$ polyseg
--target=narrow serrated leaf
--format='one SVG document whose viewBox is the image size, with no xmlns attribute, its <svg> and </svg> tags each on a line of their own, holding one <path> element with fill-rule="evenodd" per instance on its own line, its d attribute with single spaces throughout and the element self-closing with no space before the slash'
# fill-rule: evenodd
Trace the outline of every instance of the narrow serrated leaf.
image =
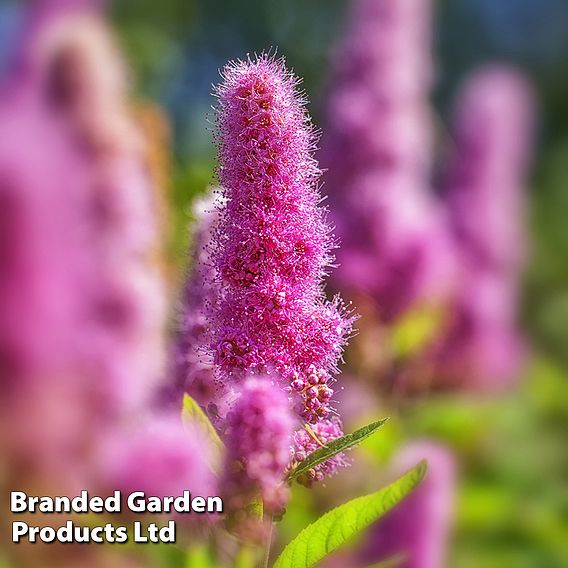
<svg viewBox="0 0 568 568">
<path fill-rule="evenodd" d="M 185 423 L 194 423 L 196 422 L 204 428 L 206 432 L 211 438 L 213 442 L 221 448 L 223 448 L 223 443 L 220 438 L 214 427 L 205 413 L 196 401 L 191 396 L 186 393 L 183 398 L 182 418 Z"/>
<path fill-rule="evenodd" d="M 313 452 L 304 460 L 298 464 L 294 470 L 288 475 L 288 480 L 293 480 L 304 473 L 331 458 L 337 454 L 346 450 L 358 444 L 375 432 L 387 422 L 389 418 L 385 418 L 367 425 L 359 429 L 352 433 L 332 441 Z"/>
<path fill-rule="evenodd" d="M 392 484 L 372 494 L 357 498 L 328 512 L 303 530 L 299 534 L 292 542 L 287 545 L 274 564 L 273 568 L 310 568 L 337 549 L 352 537 L 373 523 L 391 509 L 414 489 L 415 489 L 425 476 L 427 468 L 426 462 L 423 461 Z"/>
<path fill-rule="evenodd" d="M 205 413 L 194 399 L 189 394 L 184 394 L 182 410 L 182 420 L 185 425 L 196 424 L 201 427 L 210 440 L 214 451 L 214 466 L 218 467 L 220 463 L 221 457 L 224 449 L 224 445 L 213 425 Z"/>
</svg>

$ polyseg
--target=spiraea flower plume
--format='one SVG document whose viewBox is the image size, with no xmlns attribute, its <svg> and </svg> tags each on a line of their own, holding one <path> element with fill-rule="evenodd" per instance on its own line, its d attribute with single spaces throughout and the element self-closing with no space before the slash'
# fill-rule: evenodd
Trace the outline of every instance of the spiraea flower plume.
<svg viewBox="0 0 568 568">
<path fill-rule="evenodd" d="M 193 493 L 201 495 L 213 495 L 217 489 L 212 469 L 213 459 L 210 441 L 197 425 L 183 426 L 177 414 L 165 413 L 144 416 L 144 423 L 133 429 L 126 429 L 119 435 L 105 445 L 103 458 L 109 465 L 106 474 L 109 485 L 120 489 L 126 494 L 133 491 L 144 491 L 149 495 L 165 496 L 172 495 L 180 495 L 189 487 Z"/>
<path fill-rule="evenodd" d="M 132 426 L 133 415 L 155 421 L 149 409 L 162 358 L 163 291 L 153 253 L 157 238 L 151 190 L 137 127 L 130 114 L 123 65 L 103 19 L 89 11 L 53 11 L 39 16 L 19 61 L 25 61 L 25 74 L 10 70 L 9 91 L 0 93 L 3 134 L 0 146 L 0 199 L 2 206 L 2 276 L 0 280 L 0 385 L 4 431 L 12 431 L 9 443 L 0 442 L 10 462 L 5 479 L 20 480 L 21 486 L 49 487 L 66 495 L 76 492 L 77 486 L 99 489 L 101 480 L 110 480 L 110 488 L 128 468 L 149 485 L 178 481 L 182 468 L 199 478 L 207 461 L 205 442 L 190 456 L 177 412 L 167 419 L 171 436 L 156 437 L 169 445 L 156 459 L 163 467 L 141 467 L 138 461 L 141 438 L 147 433 Z M 105 460 L 110 440 L 121 440 L 122 472 L 107 471 L 118 463 Z"/>
<path fill-rule="evenodd" d="M 77 292 L 83 283 L 81 269 L 81 223 L 75 214 L 82 201 L 83 176 L 69 152 L 69 146 L 41 111 L 22 96 L 18 101 L 1 99 L 0 107 L 1 137 L 0 152 L 0 225 L 1 229 L 0 312 L 0 394 L 3 435 L 0 442 L 7 463 L 6 478 L 22 479 L 42 472 L 46 477 L 55 472 L 56 479 L 68 479 L 73 474 L 79 449 L 93 426 L 92 417 L 85 409 L 88 386 L 75 380 L 82 367 L 79 360 L 83 339 L 80 314 L 81 300 Z"/>
<path fill-rule="evenodd" d="M 330 210 L 342 246 L 338 253 L 339 269 L 332 274 L 333 287 L 346 289 L 374 300 L 381 320 L 393 320 L 415 304 L 443 302 L 452 279 L 453 255 L 442 208 L 429 190 L 432 142 L 428 96 L 433 74 L 430 54 L 430 32 L 431 2 L 427 0 L 354 0 L 346 34 L 337 47 L 333 59 L 326 106 L 326 125 L 322 142 L 322 165 L 326 168 L 325 185 L 330 197 Z"/>
<path fill-rule="evenodd" d="M 215 383 L 213 364 L 205 352 L 208 325 L 207 314 L 208 307 L 217 300 L 217 288 L 212 267 L 209 263 L 208 254 L 214 227 L 218 219 L 218 213 L 213 194 L 196 201 L 193 208 L 195 223 L 192 241 L 192 264 L 184 285 L 179 312 L 177 336 L 174 348 L 174 398 L 179 399 L 181 393 L 186 392 L 205 408 L 214 403 L 215 396 L 219 391 Z"/>
<path fill-rule="evenodd" d="M 482 267 L 510 275 L 515 281 L 526 256 L 526 239 L 524 225 L 526 203 L 525 188 L 530 162 L 534 100 L 531 90 L 525 77 L 513 68 L 495 65 L 481 69 L 468 78 L 459 95 L 455 111 L 453 131 L 456 144 L 449 168 L 446 185 L 454 230 L 461 247 L 470 259 Z"/>
<path fill-rule="evenodd" d="M 518 374 L 522 363 L 524 347 L 518 326 L 519 284 L 526 251 L 526 237 L 524 233 L 525 187 L 531 149 L 533 110 L 532 92 L 526 81 L 518 71 L 504 67 L 491 67 L 480 70 L 467 80 L 458 99 L 454 122 L 455 151 L 449 166 L 446 188 L 455 237 L 462 253 L 461 282 L 455 301 L 453 320 L 447 334 L 442 338 L 436 354 L 436 370 L 443 383 L 462 384 L 483 390 L 499 390 L 508 385 Z"/>
<path fill-rule="evenodd" d="M 83 98 L 104 91 L 110 101 L 113 97 L 99 79 L 99 66 L 86 64 L 93 53 L 108 53 L 108 33 L 101 19 L 85 7 L 76 6 L 72 13 L 38 1 L 25 14 L 26 24 L 10 61 L 0 97 L 4 143 L 0 149 L 1 193 L 5 237 L 3 241 L 3 279 L 1 285 L 0 349 L 4 355 L 0 381 L 11 390 L 2 396 L 10 410 L 5 419 L 11 420 L 15 451 L 36 456 L 28 462 L 29 477 L 43 474 L 46 479 L 57 479 L 65 491 L 71 477 L 87 480 L 84 459 L 100 429 L 106 425 L 112 404 L 105 404 L 127 394 L 106 371 L 105 362 L 111 360 L 115 369 L 130 377 L 128 358 L 113 340 L 107 337 L 107 357 L 101 356 L 102 328 L 117 322 L 120 308 L 116 303 L 93 300 L 111 289 L 101 285 L 101 275 L 106 268 L 98 254 L 101 236 L 94 220 L 101 214 L 91 160 L 72 126 L 79 114 L 63 112 L 69 99 L 56 96 L 57 77 L 79 88 L 86 85 L 73 72 L 88 80 L 86 89 L 75 100 L 82 100 L 82 115 L 97 113 L 94 105 L 86 105 Z M 108 250 L 118 244 L 111 236 L 104 236 L 105 246 Z M 77 66 L 70 63 L 75 57 L 86 65 Z M 125 175 L 122 185 L 133 189 Z M 110 55 L 104 62 L 112 63 Z"/>
<path fill-rule="evenodd" d="M 73 143 L 75 153 L 85 175 L 85 202 L 82 211 L 88 262 L 91 272 L 83 289 L 85 329 L 90 331 L 90 341 L 85 346 L 85 357 L 98 374 L 99 397 L 106 399 L 106 406 L 120 412 L 127 407 L 133 410 L 149 401 L 163 371 L 164 353 L 162 340 L 165 300 L 160 274 L 154 258 L 159 245 L 152 182 L 145 160 L 144 139 L 129 107 L 127 73 L 114 39 L 101 16 L 89 11 L 75 10 L 68 14 L 56 12 L 37 28 L 33 64 L 36 91 L 42 104 L 62 133 Z"/>
<path fill-rule="evenodd" d="M 218 174 L 226 204 L 220 214 L 220 221 L 212 241 L 211 252 L 220 291 L 219 300 L 210 312 L 212 331 L 210 349 L 223 381 L 237 384 L 249 373 L 266 373 L 279 377 L 290 394 L 299 415 L 312 424 L 332 413 L 332 382 L 345 342 L 351 331 L 352 321 L 338 298 L 328 302 L 323 294 L 322 281 L 332 261 L 333 239 L 322 208 L 319 204 L 318 180 L 321 174 L 314 156 L 316 134 L 305 108 L 306 101 L 297 88 L 298 79 L 285 69 L 283 60 L 261 55 L 253 60 L 233 62 L 224 68 L 222 82 L 215 90 L 219 100 L 217 112 L 219 159 Z"/>
</svg>

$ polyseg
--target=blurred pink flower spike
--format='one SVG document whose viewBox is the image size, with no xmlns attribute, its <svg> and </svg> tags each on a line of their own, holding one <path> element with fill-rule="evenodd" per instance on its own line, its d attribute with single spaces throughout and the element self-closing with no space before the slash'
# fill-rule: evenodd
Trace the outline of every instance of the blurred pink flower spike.
<svg viewBox="0 0 568 568">
<path fill-rule="evenodd" d="M 218 411 L 224 389 L 215 379 L 212 358 L 206 353 L 208 324 L 207 313 L 217 300 L 218 288 L 213 267 L 210 262 L 209 253 L 215 227 L 218 222 L 220 203 L 216 203 L 214 195 L 212 191 L 207 197 L 196 200 L 193 207 L 193 216 L 195 221 L 192 239 L 192 254 L 191 265 L 185 281 L 178 313 L 178 327 L 173 356 L 173 384 L 168 386 L 170 391 L 167 396 L 178 402 L 185 391 L 204 408 L 210 410 L 209 415 L 213 420 Z"/>
<path fill-rule="evenodd" d="M 226 477 L 222 486 L 227 496 L 228 510 L 236 514 L 246 514 L 246 509 L 258 494 L 263 500 L 265 509 L 272 513 L 279 513 L 287 503 L 288 491 L 283 481 L 283 474 L 290 461 L 291 455 L 291 436 L 297 420 L 291 412 L 286 394 L 268 376 L 248 378 L 239 397 L 228 416 L 226 438 L 227 450 Z"/>
<path fill-rule="evenodd" d="M 326 110 L 327 124 L 322 144 L 322 165 L 326 168 L 325 189 L 329 194 L 331 215 L 342 245 L 337 255 L 339 267 L 333 274 L 333 286 L 371 297 L 375 302 L 382 319 L 389 321 L 396 318 L 413 305 L 422 303 L 437 304 L 445 301 L 454 281 L 454 255 L 444 211 L 430 191 L 431 121 L 428 97 L 432 81 L 431 40 L 431 2 L 422 0 L 354 0 L 347 34 L 337 47 L 333 61 Z"/>
<path fill-rule="evenodd" d="M 525 227 L 526 187 L 533 135 L 534 102 L 531 90 L 525 79 L 514 70 L 502 67 L 489 67 L 479 71 L 467 80 L 458 99 L 454 123 L 456 145 L 446 182 L 447 196 L 455 235 L 461 254 L 460 286 L 455 302 L 455 315 L 447 337 L 441 342 L 436 357 L 437 371 L 445 382 L 463 384 L 485 391 L 501 390 L 518 376 L 523 360 L 523 341 L 517 324 L 520 284 L 527 246 Z"/>
</svg>

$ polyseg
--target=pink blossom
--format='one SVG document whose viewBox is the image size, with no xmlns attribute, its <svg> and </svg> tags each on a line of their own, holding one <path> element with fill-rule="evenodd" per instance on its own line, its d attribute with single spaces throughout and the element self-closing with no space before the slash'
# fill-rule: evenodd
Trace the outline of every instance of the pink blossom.
<svg viewBox="0 0 568 568">
<path fill-rule="evenodd" d="M 480 266 L 511 274 L 515 278 L 523 264 L 526 251 L 525 218 L 526 199 L 525 188 L 530 160 L 534 103 L 531 90 L 526 80 L 518 71 L 505 67 L 494 66 L 479 70 L 467 79 L 458 96 L 453 125 L 455 149 L 451 158 L 446 184 L 454 228 L 461 247 L 471 260 Z"/>
<path fill-rule="evenodd" d="M 33 91 L 52 122 L 69 141 L 84 173 L 84 202 L 80 212 L 84 228 L 83 281 L 82 286 L 84 329 L 89 338 L 83 346 L 85 361 L 98 376 L 98 395 L 112 411 L 133 410 L 150 400 L 162 375 L 164 358 L 162 339 L 165 314 L 165 299 L 161 278 L 153 258 L 157 250 L 158 236 L 152 185 L 144 154 L 144 141 L 129 109 L 125 66 L 105 22 L 96 14 L 80 11 L 49 18 L 36 30 Z"/>
<path fill-rule="evenodd" d="M 82 203 L 83 176 L 64 139 L 37 107 L 25 100 L 15 99 L 0 102 L 0 225 L 1 229 L 0 266 L 0 391 L 2 431 L 10 433 L 0 441 L 11 465 L 9 473 L 21 476 L 17 469 L 22 463 L 32 473 L 38 468 L 67 480 L 75 474 L 76 461 L 96 422 L 86 409 L 91 406 L 93 389 L 88 382 L 77 381 L 77 376 L 84 370 L 80 354 L 83 339 L 80 312 L 82 305 L 78 292 L 82 283 L 82 225 L 75 213 Z"/>
<path fill-rule="evenodd" d="M 327 124 L 322 144 L 322 164 L 326 168 L 325 187 L 330 197 L 330 209 L 342 246 L 337 255 L 339 267 L 333 274 L 333 286 L 368 296 L 376 302 L 382 318 L 388 320 L 395 318 L 415 303 L 442 303 L 451 288 L 454 267 L 452 246 L 443 209 L 429 190 L 431 150 L 431 123 L 428 96 L 432 80 L 432 69 L 430 37 L 431 2 L 422 0 L 354 0 L 346 34 L 334 53 L 326 107 Z"/>
<path fill-rule="evenodd" d="M 216 493 L 216 484 L 212 470 L 213 460 L 210 442 L 203 431 L 197 426 L 183 426 L 180 416 L 162 415 L 146 415 L 138 427 L 124 430 L 122 435 L 105 443 L 101 459 L 104 463 L 106 483 L 109 487 L 122 490 L 125 496 L 134 491 L 143 491 L 149 496 L 181 496 L 184 490 L 189 490 L 193 496 L 210 496 Z"/>
<path fill-rule="evenodd" d="M 6 412 L 2 413 L 12 437 L 12 474 L 16 474 L 21 459 L 32 478 L 41 471 L 44 478 L 65 484 L 75 475 L 83 484 L 92 477 L 88 462 L 94 441 L 120 428 L 123 420 L 150 400 L 163 357 L 161 341 L 163 295 L 151 256 L 157 235 L 151 205 L 151 193 L 135 127 L 127 111 L 125 83 L 99 75 L 100 65 L 116 70 L 115 51 L 103 21 L 93 15 L 60 13 L 44 20 L 33 31 L 29 77 L 11 76 L 0 100 L 3 133 L 0 148 L 0 198 L 3 204 L 2 274 L 0 285 L 0 316 L 1 386 Z M 73 96 L 58 97 L 64 92 Z"/>
<path fill-rule="evenodd" d="M 233 511 L 243 510 L 259 493 L 264 501 L 265 507 L 274 512 L 280 510 L 285 503 L 287 492 L 283 483 L 284 473 L 290 461 L 291 437 L 295 422 L 284 392 L 267 377 L 257 377 L 246 380 L 240 396 L 228 416 L 226 437 L 227 451 L 226 479 L 223 485 L 228 497 L 228 508 Z"/>
<path fill-rule="evenodd" d="M 322 291 L 322 280 L 331 263 L 332 238 L 325 217 L 325 210 L 317 205 L 321 199 L 317 184 L 320 172 L 313 156 L 316 136 L 305 108 L 305 100 L 297 90 L 298 79 L 286 70 L 283 61 L 263 55 L 251 61 L 231 63 L 224 68 L 222 84 L 216 90 L 219 101 L 217 112 L 219 156 L 219 177 L 226 205 L 220 213 L 220 221 L 210 247 L 221 296 L 210 312 L 212 331 L 210 348 L 223 381 L 239 381 L 249 373 L 277 373 L 289 387 L 300 415 L 310 423 L 330 415 L 333 378 L 345 341 L 351 330 L 352 318 L 345 315 L 340 299 L 327 302 Z"/>
<path fill-rule="evenodd" d="M 293 459 L 291 464 L 296 464 L 304 460 L 313 452 L 332 441 L 344 435 L 339 420 L 323 420 L 306 429 L 300 429 L 294 433 Z M 298 479 L 299 483 L 308 486 L 317 481 L 321 481 L 326 477 L 330 477 L 336 473 L 339 468 L 348 466 L 351 463 L 344 453 L 339 453 L 330 459 L 316 466 Z"/>
<path fill-rule="evenodd" d="M 186 392 L 206 408 L 215 402 L 215 396 L 220 393 L 221 388 L 215 381 L 213 364 L 205 351 L 207 340 L 207 312 L 217 298 L 217 287 L 207 253 L 211 243 L 213 229 L 218 219 L 218 213 L 212 194 L 206 198 L 197 200 L 193 207 L 195 220 L 192 244 L 193 252 L 190 270 L 183 289 L 178 319 L 178 328 L 174 351 L 174 396 L 179 399 L 181 393 Z"/>
<path fill-rule="evenodd" d="M 470 386 L 482 390 L 499 390 L 509 385 L 518 375 L 523 361 L 524 344 L 518 325 L 519 285 L 526 252 L 525 217 L 525 188 L 531 141 L 532 103 L 531 91 L 522 76 L 511 69 L 492 67 L 479 71 L 467 80 L 458 101 L 454 123 L 456 146 L 449 170 L 446 185 L 455 236 L 461 251 L 461 283 L 454 301 L 454 317 L 447 334 L 441 340 L 435 351 L 435 370 L 442 384 Z"/>
</svg>

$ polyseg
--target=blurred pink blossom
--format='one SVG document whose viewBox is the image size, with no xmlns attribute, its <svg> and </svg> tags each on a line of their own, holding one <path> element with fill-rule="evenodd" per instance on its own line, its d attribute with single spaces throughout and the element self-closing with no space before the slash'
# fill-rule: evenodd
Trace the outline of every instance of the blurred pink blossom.
<svg viewBox="0 0 568 568">
<path fill-rule="evenodd" d="M 286 395 L 279 386 L 271 381 L 269 377 L 251 377 L 245 382 L 240 395 L 228 416 L 226 441 L 228 450 L 227 454 L 226 475 L 223 488 L 227 495 L 228 507 L 231 511 L 243 514 L 258 493 L 262 497 L 265 507 L 272 512 L 279 512 L 286 503 L 287 489 L 283 481 L 283 474 L 291 459 L 291 436 L 297 422 L 290 409 Z"/>
<path fill-rule="evenodd" d="M 518 375 L 523 361 L 524 343 L 518 326 L 519 290 L 527 245 L 525 230 L 526 186 L 532 139 L 533 105 L 532 93 L 525 79 L 514 70 L 504 67 L 490 67 L 478 71 L 467 80 L 458 99 L 454 123 L 456 146 L 447 177 L 446 188 L 455 237 L 460 249 L 460 284 L 453 308 L 453 317 L 448 331 L 435 350 L 434 367 L 440 382 L 492 391 L 504 388 Z"/>
<path fill-rule="evenodd" d="M 416 303 L 435 303 L 443 301 L 451 289 L 454 271 L 453 247 L 448 233 L 445 212 L 429 190 L 431 150 L 431 120 L 428 99 L 433 73 L 430 52 L 431 2 L 422 0 L 354 0 L 346 34 L 334 53 L 326 107 L 327 122 L 322 144 L 322 165 L 326 168 L 325 189 L 329 194 L 330 210 L 341 245 L 337 257 L 340 267 L 332 274 L 334 286 L 373 297 L 383 319 L 391 320 Z"/>
</svg>

